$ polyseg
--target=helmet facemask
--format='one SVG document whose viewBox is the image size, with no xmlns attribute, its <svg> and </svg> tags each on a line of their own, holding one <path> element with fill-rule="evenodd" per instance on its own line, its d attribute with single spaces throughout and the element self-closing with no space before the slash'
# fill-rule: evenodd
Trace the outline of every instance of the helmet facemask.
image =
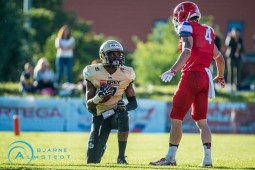
<svg viewBox="0 0 255 170">
<path fill-rule="evenodd" d="M 181 25 L 182 22 L 179 22 L 177 18 L 173 18 L 172 22 L 174 26 L 176 32 L 178 35 L 178 26 Z"/>
<path fill-rule="evenodd" d="M 124 53 L 121 51 L 108 51 L 108 53 L 107 51 L 105 55 L 104 58 L 105 56 L 105 61 L 104 65 L 105 65 L 112 68 L 118 68 L 118 67 L 123 65 L 125 64 L 125 60 Z"/>
</svg>

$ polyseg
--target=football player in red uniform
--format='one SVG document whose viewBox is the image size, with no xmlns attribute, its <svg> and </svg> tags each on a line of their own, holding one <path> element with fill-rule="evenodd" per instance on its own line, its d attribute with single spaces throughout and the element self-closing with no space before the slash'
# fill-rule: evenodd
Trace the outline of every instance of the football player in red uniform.
<svg viewBox="0 0 255 170">
<path fill-rule="evenodd" d="M 225 85 L 224 77 L 224 58 L 214 43 L 215 34 L 213 29 L 209 26 L 198 22 L 201 17 L 201 14 L 197 5 L 191 2 L 186 1 L 177 5 L 173 12 L 173 21 L 176 31 L 180 38 L 179 46 L 181 53 L 173 66 L 167 71 L 162 74 L 161 78 L 163 82 L 170 82 L 177 71 L 181 69 L 182 73 L 180 81 L 173 97 L 172 108 L 170 114 L 171 124 L 169 148 L 166 156 L 158 161 L 149 163 L 152 165 L 167 165 L 176 166 L 176 153 L 182 137 L 182 123 L 185 116 L 191 106 L 192 106 L 192 117 L 200 131 L 204 151 L 204 155 L 200 166 L 205 167 L 212 167 L 211 150 L 211 132 L 207 123 L 208 97 L 214 98 L 215 92 L 214 94 L 213 80 L 209 68 L 212 59 L 216 60 L 217 72 L 217 76 L 213 79 L 219 82 L 223 89 Z"/>
<path fill-rule="evenodd" d="M 123 47 L 117 40 L 108 40 L 101 45 L 99 53 L 102 63 L 95 64 L 86 66 L 83 71 L 83 75 L 86 80 L 86 102 L 88 110 L 92 113 L 92 126 L 89 138 L 87 150 L 87 163 L 100 163 L 103 154 L 105 150 L 107 140 L 112 129 L 117 129 L 118 131 L 119 154 L 117 160 L 117 164 L 127 164 L 125 153 L 129 131 L 129 124 L 128 111 L 133 110 L 137 108 L 137 103 L 133 86 L 133 83 L 135 79 L 135 73 L 132 67 L 125 66 L 124 63 L 125 59 Z M 125 93 L 128 102 L 126 105 L 122 99 L 122 98 Z"/>
</svg>

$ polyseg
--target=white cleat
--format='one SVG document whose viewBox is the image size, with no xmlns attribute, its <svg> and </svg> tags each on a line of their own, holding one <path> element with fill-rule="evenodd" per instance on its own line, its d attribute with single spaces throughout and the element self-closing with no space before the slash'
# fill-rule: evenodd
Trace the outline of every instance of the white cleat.
<svg viewBox="0 0 255 170">
<path fill-rule="evenodd" d="M 208 168 L 212 167 L 212 162 L 211 158 L 204 158 L 202 162 L 199 166 L 200 167 L 208 167 Z"/>
</svg>

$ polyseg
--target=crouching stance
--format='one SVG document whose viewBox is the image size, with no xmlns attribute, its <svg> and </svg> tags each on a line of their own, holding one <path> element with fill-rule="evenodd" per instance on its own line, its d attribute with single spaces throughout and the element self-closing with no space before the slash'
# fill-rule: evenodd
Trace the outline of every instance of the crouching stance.
<svg viewBox="0 0 255 170">
<path fill-rule="evenodd" d="M 86 102 L 88 110 L 92 113 L 92 124 L 87 149 L 87 163 L 100 163 L 102 157 L 106 148 L 106 144 L 110 133 L 112 129 L 118 129 L 118 138 L 119 154 L 117 160 L 117 164 L 127 164 L 125 153 L 129 131 L 129 126 L 128 111 L 133 110 L 137 108 L 137 103 L 133 86 L 133 82 L 135 79 L 135 74 L 132 67 L 124 66 L 125 59 L 123 47 L 120 43 L 114 40 L 108 40 L 101 45 L 99 53 L 102 63 L 86 66 L 83 72 L 83 74 L 87 82 L 86 85 Z M 125 104 L 122 99 L 124 92 L 129 103 Z"/>
</svg>

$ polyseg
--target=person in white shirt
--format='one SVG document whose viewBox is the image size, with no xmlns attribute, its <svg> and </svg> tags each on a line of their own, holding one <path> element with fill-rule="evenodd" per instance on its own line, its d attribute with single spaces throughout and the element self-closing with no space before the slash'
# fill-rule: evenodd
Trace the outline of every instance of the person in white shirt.
<svg viewBox="0 0 255 170">
<path fill-rule="evenodd" d="M 75 46 L 75 41 L 74 37 L 71 36 L 71 34 L 70 30 L 67 25 L 63 25 L 59 30 L 57 38 L 55 40 L 55 47 L 57 48 L 56 61 L 56 80 L 58 85 L 59 83 L 60 85 L 61 81 L 62 74 L 65 68 L 66 83 L 67 82 L 71 83 L 72 75 L 73 56 L 73 50 Z"/>
</svg>

